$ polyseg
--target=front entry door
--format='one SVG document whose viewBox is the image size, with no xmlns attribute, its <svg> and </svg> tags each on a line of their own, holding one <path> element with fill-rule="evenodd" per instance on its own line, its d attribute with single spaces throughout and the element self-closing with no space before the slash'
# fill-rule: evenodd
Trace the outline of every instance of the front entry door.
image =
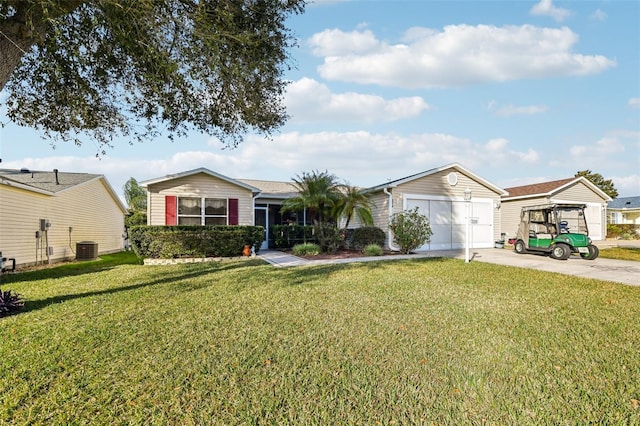
<svg viewBox="0 0 640 426">
<path fill-rule="evenodd" d="M 262 250 L 268 249 L 268 215 L 268 211 L 266 207 L 256 207 L 254 211 L 254 225 L 263 227 L 265 231 L 265 237 L 260 248 Z"/>
</svg>

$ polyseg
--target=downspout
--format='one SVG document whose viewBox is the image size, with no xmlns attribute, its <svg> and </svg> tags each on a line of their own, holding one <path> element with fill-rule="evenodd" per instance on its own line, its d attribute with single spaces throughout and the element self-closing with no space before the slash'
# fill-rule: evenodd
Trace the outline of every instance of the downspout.
<svg viewBox="0 0 640 426">
<path fill-rule="evenodd" d="M 253 222 L 252 220 L 253 226 L 257 225 L 255 223 L 255 203 L 256 199 L 261 193 L 262 192 L 257 192 L 252 197 L 252 202 Z M 267 242 L 267 249 L 268 247 L 268 218 L 267 218 L 265 226 L 265 238 Z M 251 246 L 251 254 L 255 256 L 255 247 Z M 267 213 L 266 213 L 268 216 L 268 209 L 267 207 Z"/>
<path fill-rule="evenodd" d="M 389 197 L 388 202 L 388 211 L 389 215 L 388 216 L 390 221 L 393 214 L 393 198 L 392 193 L 389 192 L 386 186 L 382 191 Z M 388 224 L 387 226 L 388 230 L 388 245 L 390 250 L 395 251 L 400 251 L 400 247 L 394 246 L 393 241 L 393 234 Z"/>
<path fill-rule="evenodd" d="M 255 226 L 255 203 L 256 199 L 261 193 L 262 192 L 257 192 L 252 198 L 252 212 L 254 213 L 253 218 L 253 226 Z"/>
</svg>

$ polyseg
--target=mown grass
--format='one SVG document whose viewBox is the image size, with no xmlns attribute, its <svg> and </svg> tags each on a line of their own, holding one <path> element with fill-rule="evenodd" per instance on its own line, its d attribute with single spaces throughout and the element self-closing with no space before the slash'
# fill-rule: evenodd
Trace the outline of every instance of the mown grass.
<svg viewBox="0 0 640 426">
<path fill-rule="evenodd" d="M 3 337 L 0 347 L 0 423 L 21 424 L 572 424 L 640 424 L 640 288 L 536 271 L 449 259 L 430 259 L 278 269 L 256 260 L 240 259 L 208 264 L 165 266 L 120 265 L 71 275 L 22 281 L 4 282 L 3 289 L 13 289 L 27 298 L 26 312 L 0 320 Z"/>
<path fill-rule="evenodd" d="M 640 248 L 630 247 L 610 247 L 612 248 L 600 249 L 600 257 L 607 258 L 623 260 L 640 261 Z"/>
</svg>

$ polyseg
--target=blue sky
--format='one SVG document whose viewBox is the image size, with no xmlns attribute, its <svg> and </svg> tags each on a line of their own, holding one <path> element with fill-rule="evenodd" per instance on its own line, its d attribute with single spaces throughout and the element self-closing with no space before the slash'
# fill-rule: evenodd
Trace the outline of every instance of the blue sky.
<svg viewBox="0 0 640 426">
<path fill-rule="evenodd" d="M 61 143 L 54 148 L 36 132 L 7 123 L 0 131 L 0 167 L 103 173 L 118 192 L 129 177 L 145 180 L 202 166 L 234 178 L 288 180 L 308 170 L 327 170 L 352 184 L 365 187 L 457 162 L 496 185 L 508 187 L 574 176 L 577 170 L 589 169 L 613 180 L 622 197 L 640 194 L 640 1 L 413 1 L 383 1 L 318 1 L 288 23 L 299 39 L 299 47 L 290 52 L 296 68 L 286 75 L 291 83 L 284 100 L 292 119 L 270 141 L 250 134 L 236 150 L 223 149 L 219 141 L 197 133 L 171 143 L 165 138 L 133 145 L 122 139 L 100 159 L 96 158 L 97 147 L 89 140 L 82 147 Z M 4 108 L 0 107 L 0 121 L 7 122 Z"/>
</svg>

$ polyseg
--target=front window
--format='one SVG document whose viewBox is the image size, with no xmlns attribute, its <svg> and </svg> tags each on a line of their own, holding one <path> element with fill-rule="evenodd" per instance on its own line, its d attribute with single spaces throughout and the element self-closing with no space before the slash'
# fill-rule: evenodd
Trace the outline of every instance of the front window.
<svg viewBox="0 0 640 426">
<path fill-rule="evenodd" d="M 194 197 L 180 197 L 178 200 L 178 225 L 227 225 L 227 199 L 198 198 Z"/>
</svg>

